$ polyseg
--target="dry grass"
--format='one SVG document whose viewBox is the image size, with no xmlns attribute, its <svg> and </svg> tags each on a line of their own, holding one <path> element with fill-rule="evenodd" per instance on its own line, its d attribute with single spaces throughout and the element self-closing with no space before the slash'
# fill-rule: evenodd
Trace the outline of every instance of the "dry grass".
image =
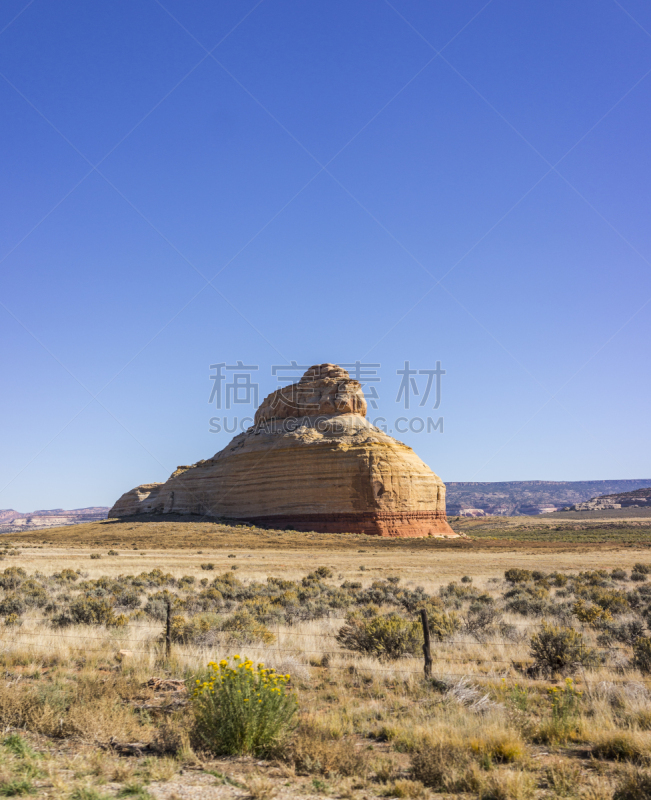
<svg viewBox="0 0 651 800">
<path fill-rule="evenodd" d="M 166 661 L 160 640 L 164 623 L 145 614 L 123 627 L 72 625 L 60 630 L 43 621 L 44 611 L 34 608 L 22 614 L 20 626 L 0 625 L 0 724 L 29 738 L 38 753 L 19 754 L 0 744 L 0 788 L 26 781 L 44 796 L 91 798 L 93 792 L 113 796 L 126 787 L 180 784 L 196 776 L 218 782 L 226 797 L 231 789 L 260 800 L 286 794 L 335 794 L 341 797 L 428 797 L 432 791 L 465 794 L 485 800 L 527 800 L 541 796 L 594 800 L 633 800 L 645 796 L 651 750 L 651 697 L 644 677 L 631 667 L 626 649 L 599 666 L 582 668 L 574 675 L 580 696 L 559 737 L 548 689 L 557 684 L 525 672 L 531 663 L 528 636 L 541 619 L 503 610 L 500 624 L 515 626 L 508 636 L 495 627 L 483 638 L 462 627 L 451 640 L 433 644 L 433 682 L 424 682 L 420 657 L 381 662 L 371 654 L 351 653 L 335 642 L 345 609 L 316 619 L 268 622 L 274 642 L 238 644 L 237 651 L 292 675 L 303 713 L 296 736 L 275 762 L 209 761 L 192 740 L 191 709 L 147 685 L 151 676 L 189 679 L 209 661 L 234 654 L 234 644 L 223 637 L 201 644 L 175 644 L 172 661 Z M 19 553 L 6 556 L 1 567 L 16 566 L 50 575 L 63 569 L 80 569 L 89 579 L 161 569 L 175 577 L 212 578 L 228 571 L 247 584 L 273 576 L 299 582 L 306 573 L 325 563 L 334 573 L 328 583 L 359 582 L 364 589 L 389 577 L 400 577 L 400 587 L 438 595 L 439 589 L 464 574 L 473 580 L 460 585 L 500 598 L 510 587 L 502 579 L 506 568 L 548 571 L 630 567 L 651 559 L 640 547 L 617 551 L 612 545 L 588 546 L 572 543 L 507 549 L 503 543 L 385 542 L 357 536 L 329 536 L 234 529 L 209 523 L 168 523 L 106 523 L 14 536 Z M 147 745 L 155 753 L 125 758 L 114 751 L 115 742 Z M 599 630 L 583 625 L 587 643 L 595 645 Z M 456 612 L 465 620 L 469 603 L 461 598 Z M 459 598 L 450 594 L 442 602 L 453 607 Z M 89 560 L 93 550 L 103 558 Z"/>
</svg>

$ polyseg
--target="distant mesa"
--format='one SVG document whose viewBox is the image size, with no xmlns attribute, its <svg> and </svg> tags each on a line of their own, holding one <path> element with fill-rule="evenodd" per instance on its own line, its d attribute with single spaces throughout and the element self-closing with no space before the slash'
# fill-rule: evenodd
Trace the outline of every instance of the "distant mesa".
<svg viewBox="0 0 651 800">
<path fill-rule="evenodd" d="M 651 509 L 651 487 L 645 487 L 634 491 L 611 494 L 594 497 L 585 502 L 574 504 L 563 509 L 563 511 L 595 511 L 610 510 L 628 508 L 640 508 Z"/>
<path fill-rule="evenodd" d="M 550 513 L 590 501 L 596 497 L 605 495 L 610 498 L 628 493 L 638 496 L 636 491 L 651 486 L 651 479 L 626 479 L 621 480 L 563 481 L 544 481 L 538 480 L 502 482 L 447 482 L 446 502 L 448 515 L 469 517 L 537 515 Z M 611 498 L 608 502 L 618 502 Z"/>
<path fill-rule="evenodd" d="M 102 520 L 107 518 L 109 507 L 89 507 L 85 508 L 68 510 L 60 509 L 40 510 L 26 513 L 8 509 L 0 510 L 0 533 L 36 530 L 45 528 L 58 527 Z"/>
<path fill-rule="evenodd" d="M 210 459 L 178 468 L 165 483 L 144 484 L 124 494 L 108 513 L 110 518 L 147 514 L 184 514 L 245 521 L 264 527 L 305 531 L 363 533 L 387 537 L 457 537 L 446 520 L 445 487 L 440 478 L 409 448 L 370 424 L 366 418 L 366 404 L 360 383 L 351 379 L 346 370 L 332 363 L 312 366 L 296 384 L 276 390 L 263 401 L 255 415 L 254 425 Z"/>
</svg>

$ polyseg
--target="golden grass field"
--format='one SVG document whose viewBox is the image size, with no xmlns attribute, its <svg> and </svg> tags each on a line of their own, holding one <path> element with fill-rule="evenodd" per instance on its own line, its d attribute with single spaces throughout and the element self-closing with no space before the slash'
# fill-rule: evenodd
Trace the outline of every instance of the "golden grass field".
<svg viewBox="0 0 651 800">
<path fill-rule="evenodd" d="M 615 642 L 605 662 L 551 677 L 525 673 L 532 661 L 529 638 L 541 625 L 541 617 L 502 610 L 501 623 L 512 628 L 510 639 L 493 627 L 480 637 L 461 626 L 454 635 L 433 644 L 433 683 L 424 680 L 418 653 L 393 660 L 348 651 L 334 638 L 345 622 L 345 608 L 318 618 L 268 621 L 269 640 L 236 641 L 221 633 L 210 643 L 175 642 L 171 660 L 166 660 L 160 640 L 165 621 L 135 611 L 124 626 L 74 624 L 58 629 L 36 607 L 25 610 L 19 625 L 0 623 L 0 715 L 6 742 L 0 746 L 0 793 L 86 800 L 120 796 L 178 798 L 333 796 L 347 798 L 464 796 L 487 800 L 528 800 L 563 797 L 591 800 L 635 800 L 651 796 L 651 699 L 646 676 L 633 666 L 631 647 Z M 505 571 L 514 568 L 548 574 L 624 570 L 627 577 L 612 589 L 623 595 L 636 589 L 629 576 L 635 564 L 651 564 L 646 520 L 591 521 L 580 531 L 574 522 L 511 520 L 453 520 L 453 527 L 468 537 L 455 540 L 384 540 L 358 535 L 328 535 L 273 531 L 203 522 L 163 521 L 111 521 L 7 535 L 1 568 L 17 567 L 49 586 L 63 570 L 78 571 L 83 582 L 160 571 L 176 579 L 195 578 L 193 588 L 183 589 L 184 602 L 216 576 L 232 574 L 244 585 L 262 585 L 272 576 L 297 583 L 322 565 L 333 571 L 327 585 L 361 584 L 362 591 L 396 577 L 401 588 L 443 598 L 441 607 L 465 620 L 469 614 L 463 586 L 505 604 Z M 208 660 L 231 656 L 237 651 L 289 673 L 300 701 L 300 726 L 287 750 L 270 759 L 214 758 L 192 743 L 190 708 L 169 706 L 177 691 L 149 684 L 151 678 L 185 679 L 202 670 Z M 575 623 L 590 647 L 597 647 L 598 627 Z M 564 589 L 530 584 L 541 595 L 562 603 Z M 553 688 L 569 704 L 560 723 L 555 711 Z M 636 617 L 632 606 L 614 620 L 623 626 Z M 70 602 L 70 591 L 56 589 L 56 606 Z M 368 614 L 391 613 L 381 603 Z M 143 752 L 124 755 L 135 741 Z M 4 599 L 15 590 L 4 587 Z"/>
</svg>

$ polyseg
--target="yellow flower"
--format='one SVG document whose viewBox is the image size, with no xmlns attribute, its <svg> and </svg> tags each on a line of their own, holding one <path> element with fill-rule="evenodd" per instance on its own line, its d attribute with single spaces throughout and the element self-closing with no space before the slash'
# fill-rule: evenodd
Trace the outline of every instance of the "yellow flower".
<svg viewBox="0 0 651 800">
<path fill-rule="evenodd" d="M 240 660 L 240 656 L 239 655 L 235 655 L 233 656 L 234 660 Z"/>
</svg>

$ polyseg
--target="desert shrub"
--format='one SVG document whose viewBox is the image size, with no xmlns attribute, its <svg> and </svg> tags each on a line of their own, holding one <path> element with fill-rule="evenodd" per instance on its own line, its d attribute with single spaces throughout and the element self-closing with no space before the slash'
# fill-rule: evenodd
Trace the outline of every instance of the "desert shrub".
<svg viewBox="0 0 651 800">
<path fill-rule="evenodd" d="M 428 613 L 428 626 L 431 636 L 441 641 L 451 636 L 461 628 L 461 622 L 458 616 L 453 612 L 445 612 L 431 606 L 427 609 Z"/>
<path fill-rule="evenodd" d="M 196 583 L 196 578 L 193 576 L 188 576 L 186 575 L 178 580 L 178 588 L 183 590 L 188 588 L 192 586 Z"/>
<path fill-rule="evenodd" d="M 536 780 L 533 775 L 525 771 L 496 771 L 489 776 L 479 793 L 480 800 L 532 800 L 536 795 Z"/>
<path fill-rule="evenodd" d="M 26 603 L 31 606 L 41 608 L 47 604 L 49 595 L 40 583 L 32 579 L 28 579 L 21 585 L 20 589 Z"/>
<path fill-rule="evenodd" d="M 633 570 L 638 573 L 642 574 L 647 575 L 651 574 L 651 565 L 644 564 L 639 562 L 634 565 Z"/>
<path fill-rule="evenodd" d="M 638 572 L 637 571 L 633 571 L 630 576 L 630 580 L 636 582 L 645 582 L 647 579 L 647 574 Z"/>
<path fill-rule="evenodd" d="M 101 555 L 97 553 L 94 553 L 90 554 L 90 559 L 95 560 L 100 559 L 101 557 Z"/>
<path fill-rule="evenodd" d="M 221 617 L 212 613 L 202 613 L 193 617 L 188 620 L 184 617 L 180 615 L 173 615 L 171 621 L 172 641 L 185 644 L 213 645 L 218 639 L 218 635 L 222 621 Z"/>
<path fill-rule="evenodd" d="M 65 568 L 60 572 L 53 575 L 53 578 L 59 582 L 63 583 L 68 582 L 73 582 L 78 580 L 79 576 L 80 575 L 73 570 L 68 568 Z"/>
<path fill-rule="evenodd" d="M 505 580 L 508 582 L 513 584 L 518 583 L 523 583 L 532 580 L 532 575 L 531 571 L 517 568 L 512 568 L 505 571 Z"/>
<path fill-rule="evenodd" d="M 119 552 L 113 549 L 110 549 L 107 554 L 110 556 L 118 556 L 119 554 Z"/>
<path fill-rule="evenodd" d="M 476 771 L 476 766 L 467 747 L 453 741 L 433 742 L 426 740 L 417 745 L 411 755 L 411 775 L 428 787 L 443 793 L 476 792 L 479 788 Z"/>
<path fill-rule="evenodd" d="M 637 619 L 633 619 L 618 625 L 609 626 L 608 631 L 615 640 L 623 643 L 629 646 L 633 646 L 638 639 L 644 636 L 645 630 L 644 624 Z"/>
<path fill-rule="evenodd" d="M 569 667 L 573 664 L 589 665 L 598 661 L 595 651 L 585 645 L 582 634 L 569 627 L 556 626 L 543 622 L 538 632 L 531 635 L 530 652 L 537 668 L 546 670 L 552 675 Z"/>
<path fill-rule="evenodd" d="M 5 616 L 12 615 L 21 615 L 26 609 L 26 605 L 24 599 L 19 595 L 14 592 L 6 595 L 0 602 L 0 614 Z"/>
<path fill-rule="evenodd" d="M 605 610 L 614 615 L 626 613 L 630 608 L 628 597 L 626 593 L 617 589 L 607 589 L 596 587 L 589 590 L 587 593 L 588 598 Z"/>
<path fill-rule="evenodd" d="M 211 571 L 215 569 L 214 563 L 205 563 L 200 565 L 200 566 L 202 570 Z"/>
<path fill-rule="evenodd" d="M 649 752 L 649 745 L 648 738 L 642 738 L 644 735 L 630 731 L 618 731 L 616 732 L 603 734 L 592 749 L 593 756 L 600 759 L 640 763 L 648 760 Z"/>
<path fill-rule="evenodd" d="M 4 570 L 0 576 L 0 587 L 6 590 L 13 590 L 17 588 L 27 576 L 26 572 L 23 568 L 17 567 L 9 567 Z"/>
<path fill-rule="evenodd" d="M 612 616 L 609 611 L 596 604 L 588 604 L 584 599 L 580 599 L 572 605 L 572 613 L 576 616 L 579 621 L 590 625 L 594 627 L 599 627 L 604 623 L 612 621 Z"/>
<path fill-rule="evenodd" d="M 613 580 L 622 581 L 627 580 L 627 575 L 626 571 L 620 568 L 616 568 L 611 571 L 610 575 Z"/>
<path fill-rule="evenodd" d="M 105 599 L 81 596 L 73 601 L 66 612 L 65 611 L 53 618 L 53 625 L 60 627 L 75 624 L 102 625 L 110 627 L 120 627 L 126 625 L 128 621 L 124 615 L 115 615 L 113 607 L 109 601 Z"/>
<path fill-rule="evenodd" d="M 525 617 L 532 616 L 541 616 L 547 609 L 547 604 L 545 595 L 535 590 L 523 587 L 506 592 L 505 596 L 508 600 L 506 607 L 507 611 L 518 614 Z"/>
<path fill-rule="evenodd" d="M 548 766 L 545 771 L 545 775 L 548 785 L 553 791 L 555 797 L 576 797 L 582 784 L 581 766 L 565 761 L 559 761 Z"/>
<path fill-rule="evenodd" d="M 364 619 L 361 615 L 355 614 L 349 616 L 347 622 L 338 632 L 336 638 L 338 642 L 347 649 L 373 655 L 381 659 L 396 659 L 406 655 L 415 655 L 422 646 L 423 641 L 421 625 L 419 621 L 407 620 L 395 613 L 383 616 L 374 616 L 369 619 Z"/>
<path fill-rule="evenodd" d="M 241 660 L 239 656 L 233 656 L 233 666 L 226 660 L 209 664 L 209 673 L 205 682 L 197 681 L 192 696 L 196 735 L 204 746 L 216 754 L 243 755 L 247 754 L 264 755 L 277 748 L 291 731 L 297 709 L 297 699 L 289 687 L 290 675 L 277 675 L 273 669 L 265 669 L 262 663 L 255 668 L 250 660 Z"/>
<path fill-rule="evenodd" d="M 633 665 L 644 674 L 651 674 L 651 637 L 640 636 L 636 640 L 633 646 L 634 657 L 633 658 Z"/>
<path fill-rule="evenodd" d="M 236 612 L 222 623 L 221 630 L 227 632 L 230 640 L 235 643 L 244 644 L 258 642 L 266 644 L 272 644 L 275 640 L 275 636 L 267 627 L 252 614 L 247 610 L 243 609 Z"/>
<path fill-rule="evenodd" d="M 552 585 L 558 588 L 562 588 L 566 586 L 569 580 L 568 576 L 563 573 L 554 572 L 548 578 L 548 579 Z"/>
<path fill-rule="evenodd" d="M 522 739 L 516 731 L 510 730 L 496 730 L 484 732 L 481 736 L 471 739 L 469 743 L 473 753 L 480 757 L 481 762 L 488 766 L 493 763 L 503 764 L 518 761 L 525 756 L 525 749 Z"/>
<path fill-rule="evenodd" d="M 463 627 L 466 632 L 476 636 L 480 635 L 488 631 L 491 627 L 500 623 L 502 616 L 499 612 L 493 605 L 481 604 L 476 603 L 471 605 L 465 618 Z"/>
<path fill-rule="evenodd" d="M 320 566 L 313 571 L 319 578 L 324 579 L 333 577 L 333 571 L 329 567 L 325 566 Z"/>
<path fill-rule="evenodd" d="M 476 598 L 480 593 L 476 588 L 468 584 L 460 585 L 453 581 L 446 585 L 439 588 L 439 596 L 448 600 L 458 600 L 462 601 Z M 427 599 L 426 596 L 422 599 Z"/>
<path fill-rule="evenodd" d="M 347 739 L 333 736 L 313 722 L 303 721 L 299 725 L 293 738 L 283 750 L 283 759 L 293 764 L 298 772 L 304 774 L 313 774 L 366 777 L 370 768 L 369 751 L 365 748 L 357 748 Z"/>
<path fill-rule="evenodd" d="M 215 609 L 223 606 L 223 596 L 221 592 L 214 587 L 207 587 L 200 592 L 198 596 L 191 598 L 201 606 L 206 611 Z"/>
<path fill-rule="evenodd" d="M 125 587 L 125 589 L 115 594 L 115 604 L 117 605 L 131 610 L 138 609 L 140 605 L 140 592 Z"/>
<path fill-rule="evenodd" d="M 637 768 L 630 768 L 623 773 L 623 776 L 618 783 L 613 794 L 613 800 L 647 800 L 651 795 L 651 772 Z"/>
<path fill-rule="evenodd" d="M 13 613 L 6 616 L 4 620 L 4 624 L 9 627 L 14 626 L 18 626 L 22 625 L 22 621 L 17 614 Z"/>
</svg>

